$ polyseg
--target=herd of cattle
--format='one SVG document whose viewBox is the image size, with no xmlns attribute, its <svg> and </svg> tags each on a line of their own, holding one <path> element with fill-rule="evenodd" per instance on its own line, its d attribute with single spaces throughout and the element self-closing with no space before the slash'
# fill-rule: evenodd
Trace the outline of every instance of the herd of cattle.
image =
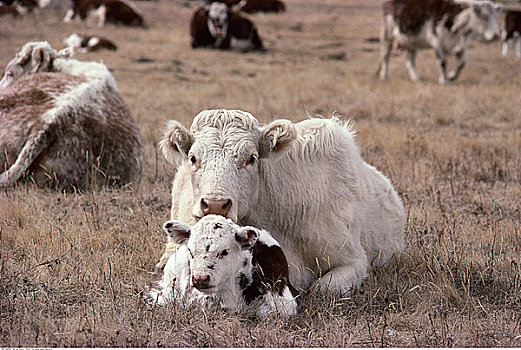
<svg viewBox="0 0 521 350">
<path fill-rule="evenodd" d="M 174 300 L 184 304 L 217 305 L 230 310 L 240 310 L 262 316 L 270 314 L 293 315 L 298 312 L 297 295 L 313 287 L 323 294 L 347 295 L 361 284 L 371 267 L 385 265 L 404 248 L 405 210 L 401 199 L 387 178 L 363 160 L 349 124 L 334 116 L 329 119 L 310 119 L 297 123 L 281 119 L 262 126 L 251 113 L 238 110 L 205 110 L 196 115 L 189 129 L 171 120 L 159 145 L 165 159 L 177 169 L 172 188 L 171 218 L 163 227 L 168 237 L 165 251 L 156 267 L 159 279 L 147 294 L 147 302 L 163 305 Z M 30 42 L 7 64 L 0 87 L 0 189 L 26 182 L 61 189 L 83 190 L 96 185 L 112 186 L 138 182 L 142 174 L 144 151 L 143 141 L 138 125 L 120 95 L 114 78 L 104 64 L 73 59 L 74 50 L 117 49 L 108 39 L 73 34 L 64 40 L 68 47 L 58 52 L 46 42 Z M 446 83 L 457 78 L 465 62 L 465 47 L 469 39 L 492 41 L 500 35 L 498 16 L 503 6 L 486 0 L 384 0 L 383 5 L 383 22 L 380 41 L 382 50 L 379 77 L 386 80 L 391 50 L 405 50 L 410 79 L 419 80 L 415 65 L 416 50 L 433 48 L 441 70 L 440 83 Z M 265 50 L 256 26 L 240 12 L 270 11 L 279 12 L 287 9 L 280 0 L 210 1 L 194 10 L 190 25 L 191 47 L 231 48 Z M 98 26 L 115 21 L 130 26 L 146 26 L 143 17 L 136 8 L 125 0 L 74 0 L 64 19 L 95 17 Z M 502 35 L 504 56 L 513 40 L 517 57 L 521 56 L 521 12 L 505 11 L 505 28 Z M 17 0 L 0 6 L 1 13 L 19 14 L 37 5 L 29 0 Z M 446 58 L 453 53 L 457 61 L 455 71 L 446 72 Z"/>
</svg>

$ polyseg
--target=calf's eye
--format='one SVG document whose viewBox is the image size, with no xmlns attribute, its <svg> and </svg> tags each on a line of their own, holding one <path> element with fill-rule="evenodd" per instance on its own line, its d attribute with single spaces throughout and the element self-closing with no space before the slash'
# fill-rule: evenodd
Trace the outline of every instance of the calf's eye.
<svg viewBox="0 0 521 350">
<path fill-rule="evenodd" d="M 250 156 L 246 162 L 246 165 L 252 165 L 256 162 L 256 158 L 257 159 L 255 155 L 250 155 Z"/>
<path fill-rule="evenodd" d="M 190 162 L 195 165 L 197 161 L 196 157 L 195 156 L 191 156 L 190 158 Z"/>
<path fill-rule="evenodd" d="M 228 255 L 229 253 L 229 249 L 227 249 L 223 250 L 219 255 L 219 258 L 222 258 Z"/>
</svg>

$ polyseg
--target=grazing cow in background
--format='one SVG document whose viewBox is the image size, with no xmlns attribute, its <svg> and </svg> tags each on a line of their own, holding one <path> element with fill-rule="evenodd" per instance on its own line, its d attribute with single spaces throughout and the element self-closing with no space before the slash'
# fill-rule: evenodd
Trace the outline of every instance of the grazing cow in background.
<svg viewBox="0 0 521 350">
<path fill-rule="evenodd" d="M 169 237 L 179 244 L 180 248 L 175 255 L 171 256 L 165 267 L 163 277 L 156 288 L 149 293 L 150 300 L 162 305 L 169 301 L 175 300 L 201 304 L 201 306 L 216 303 L 225 309 L 233 311 L 238 310 L 261 317 L 274 313 L 288 316 L 297 314 L 296 292 L 289 282 L 288 263 L 281 248 L 268 232 L 251 227 L 240 227 L 222 216 L 208 215 L 191 227 L 187 224 L 177 220 L 167 221 L 163 226 Z"/>
<path fill-rule="evenodd" d="M 142 171 L 144 150 L 142 136 L 136 123 L 118 92 L 115 80 L 105 65 L 95 62 L 83 62 L 70 58 L 69 50 L 57 52 L 46 42 L 32 42 L 24 45 L 22 49 L 7 66 L 0 85 L 0 187 L 10 186 L 22 179 L 27 178 L 42 186 L 48 185 L 61 189 L 84 189 L 96 185 L 120 185 L 139 181 Z"/>
<path fill-rule="evenodd" d="M 251 21 L 235 11 L 229 8 L 226 4 L 219 2 L 215 2 L 210 5 L 198 8 L 193 15 L 190 23 L 191 45 L 193 48 L 202 47 L 212 47 L 222 49 L 228 49 L 232 47 L 244 50 L 264 50 L 263 44 L 258 34 L 256 27 Z"/>
<path fill-rule="evenodd" d="M 380 79 L 385 80 L 388 74 L 388 64 L 393 44 L 406 51 L 406 63 L 411 81 L 420 80 L 415 65 L 416 52 L 420 49 L 433 48 L 441 70 L 440 83 L 445 83 L 456 79 L 465 64 L 465 51 L 468 38 L 477 38 L 484 41 L 490 41 L 499 37 L 499 28 L 497 15 L 502 5 L 483 0 L 385 0 L 383 4 L 383 11 L 384 15 L 380 39 L 382 56 L 379 71 Z M 447 74 L 446 68 L 447 56 L 454 54 L 456 59 L 456 68 Z"/>
<path fill-rule="evenodd" d="M 269 231 L 279 243 L 290 264 L 290 277 L 293 287 L 304 289 L 313 285 L 325 293 L 347 295 L 352 288 L 358 287 L 367 275 L 369 267 L 386 264 L 393 255 L 400 253 L 404 245 L 405 210 L 400 198 L 387 178 L 363 160 L 354 139 L 351 127 L 337 118 L 325 119 L 313 118 L 294 124 L 287 120 L 276 120 L 262 128 L 250 113 L 237 110 L 206 110 L 196 116 L 189 131 L 178 122 L 171 121 L 160 144 L 164 157 L 178 168 L 173 182 L 171 218 L 192 223 L 209 214 L 223 215 L 240 225 L 249 225 Z M 165 253 L 156 267 L 157 272 L 162 268 L 171 254 L 175 252 L 176 242 L 170 239 Z"/>
<path fill-rule="evenodd" d="M 521 58 L 521 10 L 505 10 L 505 27 L 503 31 L 501 36 L 502 42 L 502 55 L 506 56 L 508 52 L 508 48 L 511 43 L 514 42 L 514 46 L 516 57 Z"/>
<path fill-rule="evenodd" d="M 82 53 L 100 50 L 101 49 L 116 50 L 117 46 L 111 41 L 105 38 L 96 36 L 89 36 L 77 33 L 73 33 L 63 40 L 63 42 L 66 46 L 71 48 L 75 52 L 82 52 Z"/>
<path fill-rule="evenodd" d="M 7 15 L 11 14 L 12 15 L 15 17 L 21 14 L 17 8 L 14 4 L 8 4 L 1 2 L 0 3 L 0 16 Z"/>
<path fill-rule="evenodd" d="M 207 3 L 220 2 L 225 3 L 228 7 L 232 7 L 236 10 L 248 13 L 265 12 L 284 12 L 286 9 L 285 5 L 282 1 L 278 0 L 215 0 L 207 0 Z"/>
<path fill-rule="evenodd" d="M 72 0 L 72 7 L 67 10 L 63 20 L 65 22 L 69 22 L 78 16 L 83 20 L 84 20 L 91 16 L 97 19 L 97 24 L 100 28 L 104 26 L 105 22 L 109 22 L 117 24 L 121 24 L 129 26 L 136 26 L 145 27 L 143 16 L 140 12 L 130 1 L 124 0 Z"/>
</svg>

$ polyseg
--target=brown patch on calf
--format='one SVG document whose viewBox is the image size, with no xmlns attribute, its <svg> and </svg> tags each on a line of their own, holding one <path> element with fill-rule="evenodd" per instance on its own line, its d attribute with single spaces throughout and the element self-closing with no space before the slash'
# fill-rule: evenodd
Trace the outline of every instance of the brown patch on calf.
<svg viewBox="0 0 521 350">
<path fill-rule="evenodd" d="M 269 290 L 282 296 L 286 287 L 289 287 L 293 295 L 296 296 L 296 291 L 289 281 L 289 270 L 287 261 L 282 249 L 278 246 L 268 246 L 262 242 L 258 242 L 251 248 L 252 254 L 252 263 L 253 267 L 252 276 L 253 282 L 248 286 L 243 286 L 243 296 L 248 304 L 260 296 L 266 294 Z"/>
<path fill-rule="evenodd" d="M 469 6 L 462 3 L 457 3 L 452 0 L 385 0 L 383 6 L 384 15 L 392 15 L 395 21 L 398 25 L 401 32 L 405 34 L 418 34 L 429 20 L 433 20 L 433 25 L 435 26 L 446 17 L 445 25 L 447 29 L 451 29 L 454 23 L 456 16 L 463 10 Z"/>
</svg>

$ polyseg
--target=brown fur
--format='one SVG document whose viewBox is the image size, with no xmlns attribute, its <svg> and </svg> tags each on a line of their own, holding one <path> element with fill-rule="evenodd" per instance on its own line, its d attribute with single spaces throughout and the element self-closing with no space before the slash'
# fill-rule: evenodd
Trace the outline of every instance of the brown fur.
<svg viewBox="0 0 521 350">
<path fill-rule="evenodd" d="M 447 15 L 447 19 L 445 25 L 449 30 L 452 26 L 455 18 L 467 5 L 456 3 L 452 0 L 386 0 L 383 5 L 384 15 L 392 15 L 402 32 L 409 34 L 415 34 L 419 33 L 428 20 L 432 19 L 434 27 Z"/>
<path fill-rule="evenodd" d="M 73 8 L 74 14 L 73 18 L 78 15 L 83 20 L 87 18 L 89 11 L 98 9 L 101 5 L 105 5 L 107 9 L 106 16 L 106 21 L 114 23 L 123 24 L 129 26 L 145 26 L 144 20 L 142 15 L 134 11 L 134 9 L 129 6 L 124 2 L 119 0 L 73 0 Z"/>
<path fill-rule="evenodd" d="M 517 10 L 505 10 L 505 27 L 506 35 L 503 40 L 507 40 L 513 38 L 515 32 L 517 32 L 521 35 L 521 11 Z"/>
</svg>

